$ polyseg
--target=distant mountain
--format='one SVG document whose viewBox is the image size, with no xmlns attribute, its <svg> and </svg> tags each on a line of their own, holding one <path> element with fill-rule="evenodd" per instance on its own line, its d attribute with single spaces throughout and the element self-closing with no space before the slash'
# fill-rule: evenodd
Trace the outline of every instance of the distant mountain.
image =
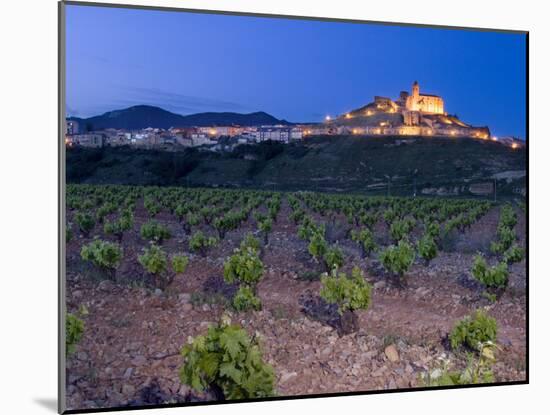
<svg viewBox="0 0 550 415">
<path fill-rule="evenodd" d="M 229 112 L 210 112 L 200 113 L 184 116 L 170 112 L 158 107 L 145 105 L 139 105 L 124 109 L 107 112 L 101 115 L 85 118 L 70 117 L 69 119 L 79 122 L 81 130 L 85 131 L 100 130 L 110 128 L 134 130 L 150 127 L 159 128 L 202 126 L 219 126 L 236 125 L 245 126 L 260 125 L 291 124 L 284 120 L 280 120 L 264 112 L 256 112 L 245 114 Z"/>
</svg>

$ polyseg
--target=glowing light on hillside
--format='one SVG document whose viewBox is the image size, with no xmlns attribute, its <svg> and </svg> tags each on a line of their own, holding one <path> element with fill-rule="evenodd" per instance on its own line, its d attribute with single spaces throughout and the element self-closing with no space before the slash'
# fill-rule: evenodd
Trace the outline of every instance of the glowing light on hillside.
<svg viewBox="0 0 550 415">
<path fill-rule="evenodd" d="M 427 135 L 432 135 L 433 133 L 433 131 L 432 130 L 428 130 L 426 131 Z"/>
<path fill-rule="evenodd" d="M 209 132 L 210 135 L 216 135 L 217 132 L 216 129 L 210 129 Z"/>
<path fill-rule="evenodd" d="M 366 114 L 367 116 L 371 116 L 372 115 L 372 111 L 368 110 L 367 109 Z"/>
<path fill-rule="evenodd" d="M 512 143 L 511 148 L 513 149 L 517 149 L 519 147 L 517 143 Z"/>
<path fill-rule="evenodd" d="M 456 130 L 451 130 L 450 134 L 452 135 L 450 136 L 456 136 L 457 132 Z"/>
<path fill-rule="evenodd" d="M 345 116 L 346 119 L 350 119 L 351 117 L 352 116 L 348 113 L 346 113 Z"/>
<path fill-rule="evenodd" d="M 498 137 L 497 136 L 493 136 L 492 139 L 494 141 L 498 141 Z"/>
<path fill-rule="evenodd" d="M 326 121 L 330 121 L 331 119 L 330 115 L 327 115 L 325 118 Z"/>
</svg>

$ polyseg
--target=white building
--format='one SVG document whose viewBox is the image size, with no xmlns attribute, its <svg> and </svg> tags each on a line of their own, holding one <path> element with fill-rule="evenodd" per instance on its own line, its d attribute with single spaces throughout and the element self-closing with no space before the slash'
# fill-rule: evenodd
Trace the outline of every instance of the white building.
<svg viewBox="0 0 550 415">
<path fill-rule="evenodd" d="M 85 147 L 95 147 L 93 148 L 102 147 L 105 143 L 105 138 L 104 134 L 100 133 L 90 133 L 86 134 L 80 134 L 72 136 L 72 143 Z"/>
</svg>

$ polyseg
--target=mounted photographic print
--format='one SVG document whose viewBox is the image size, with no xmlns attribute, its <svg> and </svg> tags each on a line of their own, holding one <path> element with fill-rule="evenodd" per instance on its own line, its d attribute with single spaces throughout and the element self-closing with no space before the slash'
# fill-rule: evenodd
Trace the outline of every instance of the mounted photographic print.
<svg viewBox="0 0 550 415">
<path fill-rule="evenodd" d="M 61 2 L 60 7 L 60 350 L 60 412 L 78 412 L 419 390 L 456 387 L 528 383 L 527 167 L 528 163 L 527 32 L 116 5 Z"/>
</svg>

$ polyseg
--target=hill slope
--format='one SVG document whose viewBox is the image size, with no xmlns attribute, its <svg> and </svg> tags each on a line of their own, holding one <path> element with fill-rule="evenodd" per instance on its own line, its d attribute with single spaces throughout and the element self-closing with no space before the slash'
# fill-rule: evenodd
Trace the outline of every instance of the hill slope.
<svg viewBox="0 0 550 415">
<path fill-rule="evenodd" d="M 417 194 L 462 195 L 492 195 L 493 176 L 497 173 L 499 195 L 519 195 L 525 188 L 526 149 L 514 150 L 494 142 L 469 139 L 420 138 L 404 140 L 396 138 L 369 138 L 353 136 L 311 138 L 306 142 L 286 145 L 268 142 L 257 145 L 238 146 L 232 153 L 219 154 L 191 149 L 179 152 L 150 151 L 119 148 L 96 150 L 75 149 L 67 152 L 67 178 L 69 182 L 247 187 L 286 190 L 314 190 L 338 192 L 366 192 L 374 194 L 386 194 L 389 181 L 391 194 L 413 195 L 416 181 Z"/>
<path fill-rule="evenodd" d="M 110 128 L 134 130 L 150 127 L 166 129 L 172 127 L 207 126 L 218 125 L 238 125 L 245 126 L 265 124 L 289 124 L 284 120 L 280 120 L 264 112 L 256 112 L 247 114 L 243 114 L 230 112 L 212 112 L 200 113 L 184 116 L 170 112 L 158 107 L 143 105 L 139 105 L 124 109 L 107 112 L 101 115 L 95 116 L 88 118 L 81 118 L 71 117 L 70 119 L 78 121 L 82 130 L 86 131 L 99 130 Z"/>
</svg>

